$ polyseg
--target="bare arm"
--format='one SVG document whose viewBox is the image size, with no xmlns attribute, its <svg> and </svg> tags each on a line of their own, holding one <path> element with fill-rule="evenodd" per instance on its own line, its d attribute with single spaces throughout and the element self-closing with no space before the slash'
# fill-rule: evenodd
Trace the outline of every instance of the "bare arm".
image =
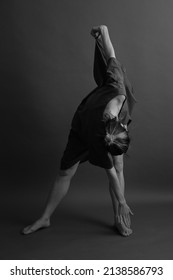
<svg viewBox="0 0 173 280">
<path fill-rule="evenodd" d="M 109 102 L 106 106 L 104 111 L 103 115 L 108 114 L 109 116 L 109 113 L 115 117 L 118 117 L 118 115 L 120 111 L 122 106 L 125 99 L 125 96 L 123 95 L 119 95 L 117 96 L 111 100 Z"/>
<path fill-rule="evenodd" d="M 94 27 L 92 28 L 91 33 L 92 36 L 97 39 L 98 42 L 101 46 L 103 48 L 106 59 L 107 60 L 111 57 L 115 57 L 115 53 L 114 48 L 110 39 L 110 38 L 107 26 L 103 25 L 99 25 L 101 26 Z"/>
</svg>

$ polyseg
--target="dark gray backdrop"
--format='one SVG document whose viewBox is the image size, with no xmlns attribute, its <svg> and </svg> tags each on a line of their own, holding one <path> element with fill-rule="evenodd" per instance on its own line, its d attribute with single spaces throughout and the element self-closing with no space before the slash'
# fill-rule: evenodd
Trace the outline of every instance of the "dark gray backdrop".
<svg viewBox="0 0 173 280">
<path fill-rule="evenodd" d="M 0 46 L 1 92 L 0 108 L 1 116 L 1 155 L 0 159 L 1 181 L 0 211 L 1 217 L 1 258 L 64 259 L 84 258 L 111 259 L 121 258 L 129 259 L 172 258 L 172 226 L 170 221 L 172 190 L 172 144 L 173 140 L 172 123 L 173 112 L 172 107 L 173 40 L 172 33 L 173 20 L 172 16 L 173 4 L 171 0 L 153 0 L 139 1 L 111 0 L 63 1 L 49 0 L 5 0 L 0 2 L 0 30 L 1 42 Z M 118 59 L 125 65 L 130 79 L 132 81 L 138 102 L 134 111 L 131 127 L 132 144 L 125 162 L 125 172 L 128 200 L 135 213 L 133 221 L 134 235 L 127 240 L 115 235 L 109 226 L 112 221 L 112 210 L 107 188 L 108 184 L 103 170 L 86 163 L 80 166 L 69 195 L 55 215 L 54 227 L 52 231 L 39 233 L 28 238 L 19 235 L 19 229 L 28 224 L 38 217 L 46 199 L 48 191 L 57 173 L 59 162 L 66 144 L 72 116 L 81 99 L 96 86 L 92 74 L 94 47 L 94 41 L 90 35 L 91 26 L 104 24 L 108 26 Z"/>
<path fill-rule="evenodd" d="M 9 169 L 22 168 L 26 171 L 29 166 L 31 170 L 34 163 L 41 158 L 41 162 L 50 160 L 49 167 L 54 157 L 54 163 L 60 159 L 66 142 L 72 116 L 76 107 L 81 100 L 95 85 L 92 75 L 92 70 L 94 42 L 89 33 L 93 25 L 104 24 L 108 26 L 118 59 L 126 66 L 129 77 L 132 81 L 138 102 L 133 115 L 133 123 L 131 127 L 132 135 L 132 146 L 129 152 L 130 157 L 127 161 L 126 175 L 132 183 L 143 182 L 150 182 L 157 186 L 164 183 L 164 187 L 169 187 L 172 176 L 172 145 L 173 137 L 171 124 L 172 120 L 172 77 L 173 69 L 172 58 L 173 40 L 171 35 L 172 31 L 172 1 L 160 1 L 152 0 L 142 1 L 134 0 L 130 2 L 122 0 L 116 1 L 82 1 L 78 0 L 72 1 L 12 1 L 1 1 L 1 84 L 1 138 L 3 142 L 1 146 L 1 160 L 5 160 L 2 168 Z M 28 161 L 32 163 L 27 167 Z"/>
</svg>

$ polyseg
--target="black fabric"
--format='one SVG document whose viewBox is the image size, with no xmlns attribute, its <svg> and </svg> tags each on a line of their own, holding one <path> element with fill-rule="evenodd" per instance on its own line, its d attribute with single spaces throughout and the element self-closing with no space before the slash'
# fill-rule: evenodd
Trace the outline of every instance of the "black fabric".
<svg viewBox="0 0 173 280">
<path fill-rule="evenodd" d="M 63 157 L 61 161 L 61 168 L 62 170 L 70 168 L 72 166 L 78 162 L 78 161 L 83 162 L 87 160 L 88 160 L 88 150 L 86 147 L 86 145 L 84 145 L 79 137 L 78 133 L 73 129 L 71 129 L 68 137 L 68 141 Z"/>
<path fill-rule="evenodd" d="M 103 120 L 103 113 L 106 106 L 112 99 L 119 95 L 123 95 L 126 97 L 120 112 L 119 113 L 119 118 L 123 124 L 129 124 L 131 120 L 131 113 L 135 101 L 132 94 L 131 89 L 128 84 L 128 91 L 127 88 L 127 82 L 125 82 L 127 78 L 124 74 L 125 72 L 117 59 L 112 57 L 106 62 L 104 55 L 97 42 L 95 47 L 94 70 L 94 77 L 98 86 L 82 100 L 75 113 L 71 125 L 71 130 L 69 135 L 68 142 L 61 161 L 61 169 L 66 169 L 76 164 L 74 163 L 88 161 L 92 164 L 108 169 L 113 168 L 113 162 L 112 157 L 106 148 L 104 140 L 105 133 L 105 124 Z M 129 103 L 130 105 L 130 111 L 129 108 Z"/>
<path fill-rule="evenodd" d="M 96 42 L 95 47 L 94 63 L 94 67 L 93 72 L 95 81 L 98 86 L 100 86 L 103 84 L 104 78 L 106 74 L 107 64 L 106 59 L 103 48 L 99 40 L 99 38 Z M 127 100 L 126 98 L 127 106 L 127 111 L 128 109 L 130 120 L 129 122 L 130 124 L 132 112 L 135 104 L 136 103 L 136 99 L 133 93 L 133 88 L 127 76 L 125 67 L 123 65 L 119 64 L 119 65 L 121 68 L 123 74 L 124 84 L 126 92 Z"/>
</svg>

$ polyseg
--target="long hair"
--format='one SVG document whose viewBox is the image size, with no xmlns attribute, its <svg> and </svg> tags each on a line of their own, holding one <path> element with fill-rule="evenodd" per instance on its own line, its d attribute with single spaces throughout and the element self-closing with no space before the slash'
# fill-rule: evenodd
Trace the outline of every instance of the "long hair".
<svg viewBox="0 0 173 280">
<path fill-rule="evenodd" d="M 106 134 L 104 138 L 107 150 L 113 155 L 120 155 L 127 152 L 130 142 L 129 132 L 128 131 L 125 125 L 124 125 L 116 118 L 112 118 L 114 119 L 108 119 L 105 124 Z"/>
</svg>

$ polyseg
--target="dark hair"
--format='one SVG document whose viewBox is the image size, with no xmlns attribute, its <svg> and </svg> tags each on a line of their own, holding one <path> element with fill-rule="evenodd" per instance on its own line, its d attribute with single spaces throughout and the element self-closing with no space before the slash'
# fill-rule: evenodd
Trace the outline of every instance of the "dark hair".
<svg viewBox="0 0 173 280">
<path fill-rule="evenodd" d="M 124 125 L 116 118 L 112 118 L 114 119 L 108 119 L 105 124 L 106 134 L 104 138 L 107 150 L 113 155 L 120 155 L 127 152 L 130 142 L 130 139 L 128 131 L 125 125 Z"/>
</svg>

